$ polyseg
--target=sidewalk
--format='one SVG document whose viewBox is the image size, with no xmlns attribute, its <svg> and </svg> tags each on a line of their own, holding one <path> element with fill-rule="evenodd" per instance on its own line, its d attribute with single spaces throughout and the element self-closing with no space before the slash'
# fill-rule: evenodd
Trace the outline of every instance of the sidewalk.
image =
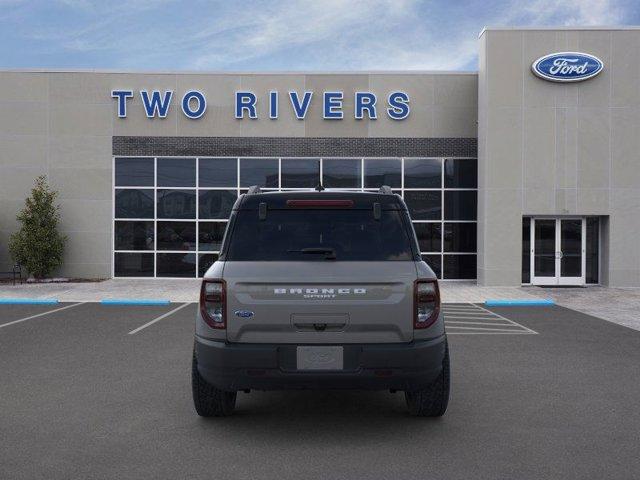
<svg viewBox="0 0 640 480">
<path fill-rule="evenodd" d="M 549 298 L 555 300 L 557 304 L 619 324 L 640 330 L 640 288 L 611 288 L 595 286 L 584 288 L 559 288 L 555 289 L 534 287 L 486 287 L 478 286 L 473 282 L 444 282 L 440 283 L 442 299 L 444 303 L 483 303 L 489 299 L 512 300 Z M 56 299 L 60 302 L 95 302 L 105 299 L 128 299 L 169 300 L 174 303 L 198 301 L 200 279 L 111 279 L 100 282 L 10 285 L 6 284 L 0 285 L 0 298 L 21 298 Z"/>
</svg>

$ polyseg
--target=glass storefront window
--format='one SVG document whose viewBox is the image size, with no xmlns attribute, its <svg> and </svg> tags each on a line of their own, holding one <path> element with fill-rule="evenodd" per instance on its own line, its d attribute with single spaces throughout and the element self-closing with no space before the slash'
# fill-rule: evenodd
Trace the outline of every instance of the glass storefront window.
<svg viewBox="0 0 640 480">
<path fill-rule="evenodd" d="M 157 184 L 161 187 L 196 187 L 196 160 L 193 158 L 159 158 L 157 161 Z"/>
<path fill-rule="evenodd" d="M 236 190 L 200 190 L 199 195 L 199 219 L 226 219 L 230 216 L 232 208 L 237 198 Z"/>
<path fill-rule="evenodd" d="M 414 222 L 414 227 L 421 252 L 441 252 L 441 229 L 442 225 L 440 222 L 434 223 L 422 223 Z"/>
<path fill-rule="evenodd" d="M 474 278 L 476 274 L 476 255 L 455 255 L 445 254 L 443 257 L 443 278 L 448 279 L 465 279 Z"/>
<path fill-rule="evenodd" d="M 196 271 L 196 253 L 156 253 L 156 259 L 157 263 L 156 268 L 158 277 L 195 277 Z"/>
<path fill-rule="evenodd" d="M 114 275 L 117 277 L 154 277 L 154 253 L 131 253 L 115 252 L 114 257 Z"/>
<path fill-rule="evenodd" d="M 422 255 L 422 259 L 426 262 L 436 275 L 438 278 L 442 278 L 442 265 L 441 267 L 442 259 L 442 255 L 426 255 Z"/>
<path fill-rule="evenodd" d="M 115 194 L 115 218 L 125 218 L 154 219 L 154 189 L 116 189 Z"/>
<path fill-rule="evenodd" d="M 394 188 L 401 188 L 401 163 L 400 159 L 364 159 L 364 188 L 378 188 L 384 185 Z"/>
<path fill-rule="evenodd" d="M 322 183 L 326 188 L 365 189 L 374 190 L 386 184 L 404 198 L 413 219 L 421 253 L 440 279 L 476 279 L 475 269 L 477 225 L 477 163 L 475 159 L 409 158 L 241 158 L 216 157 L 154 158 L 124 157 L 115 159 L 114 222 L 114 276 L 202 276 L 217 257 L 227 220 L 238 195 L 245 193 L 250 185 L 259 185 L 266 191 L 317 187 L 322 173 Z M 592 279 L 598 275 L 597 260 L 591 262 Z"/>
<path fill-rule="evenodd" d="M 599 283 L 599 248 L 600 226 L 599 217 L 588 217 L 586 220 L 586 274 L 585 282 L 589 284 L 595 284 Z"/>
<path fill-rule="evenodd" d="M 219 251 L 220 249 L 227 222 L 199 222 L 198 245 L 198 249 L 201 251 Z"/>
<path fill-rule="evenodd" d="M 240 161 L 240 187 L 248 187 L 256 185 L 261 187 L 274 188 L 278 188 L 278 158 L 242 158 Z"/>
<path fill-rule="evenodd" d="M 445 191 L 444 204 L 444 216 L 445 220 L 476 220 L 477 216 L 477 192 L 474 190 L 465 191 Z"/>
<path fill-rule="evenodd" d="M 442 215 L 442 208 L 441 201 L 442 191 L 404 191 L 404 199 L 409 211 L 410 215 L 413 220 L 440 220 Z"/>
<path fill-rule="evenodd" d="M 362 180 L 361 177 L 361 159 L 323 159 L 323 186 L 326 188 L 360 188 Z"/>
<path fill-rule="evenodd" d="M 444 236 L 443 234 L 444 248 L 444 252 L 466 252 L 475 253 L 477 249 L 477 227 L 476 223 L 444 223 Z"/>
<path fill-rule="evenodd" d="M 114 242 L 115 250 L 154 250 L 154 221 L 115 221 Z"/>
<path fill-rule="evenodd" d="M 320 182 L 320 163 L 319 159 L 282 159 L 281 164 L 281 188 L 315 188 Z"/>
<path fill-rule="evenodd" d="M 477 188 L 477 161 L 474 159 L 446 159 L 444 163 L 444 188 Z"/>
<path fill-rule="evenodd" d="M 115 161 L 115 186 L 134 186 L 138 187 L 147 186 L 154 186 L 154 158 L 117 158 Z"/>
<path fill-rule="evenodd" d="M 440 159 L 427 158 L 423 159 L 404 159 L 404 188 L 442 188 L 442 162 Z"/>
<path fill-rule="evenodd" d="M 157 189 L 157 217 L 165 219 L 195 219 L 196 215 L 196 190 Z"/>
<path fill-rule="evenodd" d="M 198 170 L 199 179 L 198 186 L 206 188 L 225 187 L 236 187 L 238 183 L 237 159 L 233 158 L 200 158 Z"/>
</svg>

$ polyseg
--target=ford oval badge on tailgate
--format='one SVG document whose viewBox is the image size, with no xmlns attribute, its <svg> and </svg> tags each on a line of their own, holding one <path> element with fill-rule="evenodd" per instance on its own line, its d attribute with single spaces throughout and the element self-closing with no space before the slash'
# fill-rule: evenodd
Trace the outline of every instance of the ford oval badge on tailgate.
<svg viewBox="0 0 640 480">
<path fill-rule="evenodd" d="M 254 312 L 245 310 L 238 310 L 234 312 L 235 315 L 242 318 L 249 318 L 253 316 L 254 314 Z"/>
<path fill-rule="evenodd" d="M 593 77 L 600 73 L 604 66 L 602 61 L 598 58 L 590 54 L 575 52 L 559 52 L 546 55 L 536 60 L 532 65 L 532 70 L 535 75 L 543 79 L 556 82 L 573 82 L 582 81 Z"/>
</svg>

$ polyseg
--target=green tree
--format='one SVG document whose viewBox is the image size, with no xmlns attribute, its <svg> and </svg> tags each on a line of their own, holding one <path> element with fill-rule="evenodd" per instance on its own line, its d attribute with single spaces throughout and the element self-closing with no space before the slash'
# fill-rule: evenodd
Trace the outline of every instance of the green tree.
<svg viewBox="0 0 640 480">
<path fill-rule="evenodd" d="M 10 237 L 9 250 L 13 260 L 25 267 L 27 271 L 36 278 L 43 278 L 49 275 L 62 264 L 64 248 L 67 237 L 62 235 L 58 231 L 58 225 L 60 218 L 59 205 L 54 204 L 58 193 L 50 188 L 44 175 L 37 178 L 30 197 L 26 199 L 24 209 L 16 216 L 21 225 L 19 230 Z"/>
</svg>

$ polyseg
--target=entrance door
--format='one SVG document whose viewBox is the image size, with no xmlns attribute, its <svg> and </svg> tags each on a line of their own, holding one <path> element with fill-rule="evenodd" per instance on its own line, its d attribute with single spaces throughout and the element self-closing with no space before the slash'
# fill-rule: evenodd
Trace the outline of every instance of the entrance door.
<svg viewBox="0 0 640 480">
<path fill-rule="evenodd" d="M 537 285 L 585 285 L 585 255 L 586 223 L 584 218 L 533 218 L 532 222 L 531 237 L 531 283 Z"/>
</svg>

